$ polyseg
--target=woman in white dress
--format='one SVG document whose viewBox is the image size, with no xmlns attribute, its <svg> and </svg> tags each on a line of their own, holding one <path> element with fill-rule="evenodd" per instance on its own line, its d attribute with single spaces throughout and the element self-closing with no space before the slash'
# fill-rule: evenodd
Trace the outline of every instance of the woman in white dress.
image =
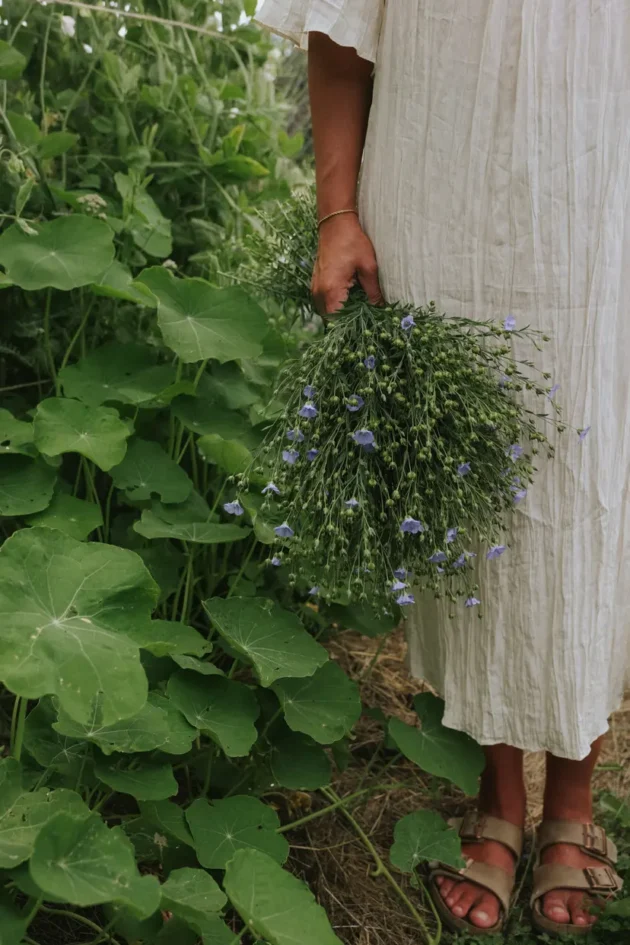
<svg viewBox="0 0 630 945">
<path fill-rule="evenodd" d="M 450 622 L 440 602 L 422 602 L 408 623 L 411 670 L 434 685 L 446 699 L 445 725 L 466 731 L 486 748 L 478 814 L 467 817 L 460 831 L 471 866 L 463 874 L 439 868 L 431 877 L 432 894 L 451 926 L 495 931 L 501 927 L 511 892 L 525 814 L 523 749 L 549 752 L 544 818 L 537 836 L 539 866 L 534 877 L 533 920 L 546 931 L 585 933 L 595 920 L 591 903 L 618 890 L 614 847 L 592 823 L 591 778 L 610 714 L 621 703 L 629 653 L 627 628 L 630 611 L 630 503 L 626 476 L 630 462 L 630 313 L 625 309 L 630 293 L 630 5 L 623 0 L 266 0 L 257 20 L 308 49 L 321 242 L 313 289 L 322 313 L 338 309 L 356 277 L 372 300 L 436 301 L 440 309 L 454 315 L 503 319 L 509 314 L 552 335 L 541 364 L 559 386 L 565 420 L 583 435 L 565 433 L 516 516 L 507 554 L 482 566 L 483 622 L 466 613 Z"/>
</svg>

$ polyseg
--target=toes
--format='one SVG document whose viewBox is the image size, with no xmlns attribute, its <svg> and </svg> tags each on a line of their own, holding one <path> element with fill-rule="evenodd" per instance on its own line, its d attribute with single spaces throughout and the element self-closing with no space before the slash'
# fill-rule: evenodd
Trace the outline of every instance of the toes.
<svg viewBox="0 0 630 945">
<path fill-rule="evenodd" d="M 498 901 L 495 897 L 488 893 L 483 893 L 475 906 L 470 912 L 469 917 L 471 922 L 478 927 L 486 929 L 492 927 L 498 922 L 500 905 Z"/>
<path fill-rule="evenodd" d="M 591 925 L 595 921 L 596 917 L 591 914 L 592 903 L 588 897 L 585 897 L 581 894 L 570 895 L 567 905 L 571 917 L 571 921 L 574 925 L 581 926 Z"/>
<path fill-rule="evenodd" d="M 560 923 L 570 923 L 571 917 L 567 905 L 568 895 L 559 891 L 554 891 L 544 897 L 542 910 L 544 915 L 552 921 Z"/>
<path fill-rule="evenodd" d="M 460 882 L 461 883 L 456 883 L 446 898 L 447 905 L 452 909 L 458 904 L 462 895 L 465 891 L 468 884 Z"/>
<path fill-rule="evenodd" d="M 467 916 L 471 909 L 480 899 L 482 894 L 479 888 L 472 885 L 461 883 L 461 892 L 456 904 L 451 908 L 454 915 L 460 918 Z"/>
<path fill-rule="evenodd" d="M 444 900 L 447 900 L 450 893 L 453 888 L 457 883 L 453 880 L 443 876 L 443 883 L 441 884 L 440 891 L 441 895 Z"/>
</svg>

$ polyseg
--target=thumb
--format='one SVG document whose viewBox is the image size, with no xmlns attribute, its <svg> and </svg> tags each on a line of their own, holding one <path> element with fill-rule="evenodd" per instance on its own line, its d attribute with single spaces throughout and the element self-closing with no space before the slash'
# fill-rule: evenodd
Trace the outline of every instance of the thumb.
<svg viewBox="0 0 630 945">
<path fill-rule="evenodd" d="M 383 304 L 384 301 L 379 282 L 378 272 L 378 268 L 375 258 L 364 263 L 357 267 L 357 275 L 360 283 L 367 296 L 370 303 L 376 305 Z"/>
</svg>

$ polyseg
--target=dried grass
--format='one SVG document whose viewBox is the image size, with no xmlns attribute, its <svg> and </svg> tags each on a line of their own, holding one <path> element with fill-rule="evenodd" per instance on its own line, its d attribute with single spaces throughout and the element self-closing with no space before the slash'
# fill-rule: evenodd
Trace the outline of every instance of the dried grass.
<svg viewBox="0 0 630 945">
<path fill-rule="evenodd" d="M 373 877 L 374 861 L 342 814 L 336 813 L 315 820 L 304 829 L 302 839 L 294 849 L 292 867 L 303 875 L 330 916 L 336 932 L 346 945 L 419 945 L 418 928 L 383 877 Z M 415 717 L 411 707 L 412 696 L 422 690 L 422 685 L 410 677 L 405 666 L 405 642 L 401 632 L 393 634 L 378 653 L 379 641 L 345 631 L 329 643 L 330 655 L 354 678 L 360 680 L 364 705 L 409 721 Z M 422 777 L 414 766 L 404 761 L 389 768 L 379 779 L 380 784 L 393 785 L 401 782 L 409 785 L 401 790 L 377 792 L 354 810 L 354 815 L 386 863 L 396 821 L 413 810 L 430 806 L 447 816 L 461 813 L 469 802 L 456 790 Z M 601 766 L 622 765 L 622 770 L 598 771 L 595 778 L 595 790 L 610 790 L 624 797 L 630 792 L 630 697 L 613 719 L 601 760 Z M 363 717 L 357 729 L 353 755 L 360 760 L 336 780 L 335 789 L 340 795 L 348 795 L 360 787 L 374 753 L 382 738 L 382 726 L 373 719 Z M 544 756 L 538 752 L 526 758 L 530 827 L 541 815 L 544 778 Z M 417 890 L 410 889 L 407 880 L 396 876 L 420 910 L 429 913 Z"/>
</svg>

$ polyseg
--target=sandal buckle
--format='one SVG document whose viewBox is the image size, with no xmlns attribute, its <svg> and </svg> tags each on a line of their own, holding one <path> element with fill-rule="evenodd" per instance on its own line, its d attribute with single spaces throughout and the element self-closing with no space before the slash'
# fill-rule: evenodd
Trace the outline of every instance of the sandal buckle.
<svg viewBox="0 0 630 945">
<path fill-rule="evenodd" d="M 597 890 L 618 890 L 618 884 L 615 874 L 611 868 L 607 866 L 593 867 L 585 868 L 583 872 L 591 888 Z"/>
<path fill-rule="evenodd" d="M 475 811 L 468 811 L 464 817 L 459 832 L 460 839 L 471 841 L 482 841 L 484 837 L 484 832 L 486 821 L 485 816 Z"/>
<path fill-rule="evenodd" d="M 585 849 L 601 856 L 607 856 L 608 848 L 606 834 L 603 828 L 593 824 L 585 824 L 583 827 L 583 845 Z"/>
</svg>

